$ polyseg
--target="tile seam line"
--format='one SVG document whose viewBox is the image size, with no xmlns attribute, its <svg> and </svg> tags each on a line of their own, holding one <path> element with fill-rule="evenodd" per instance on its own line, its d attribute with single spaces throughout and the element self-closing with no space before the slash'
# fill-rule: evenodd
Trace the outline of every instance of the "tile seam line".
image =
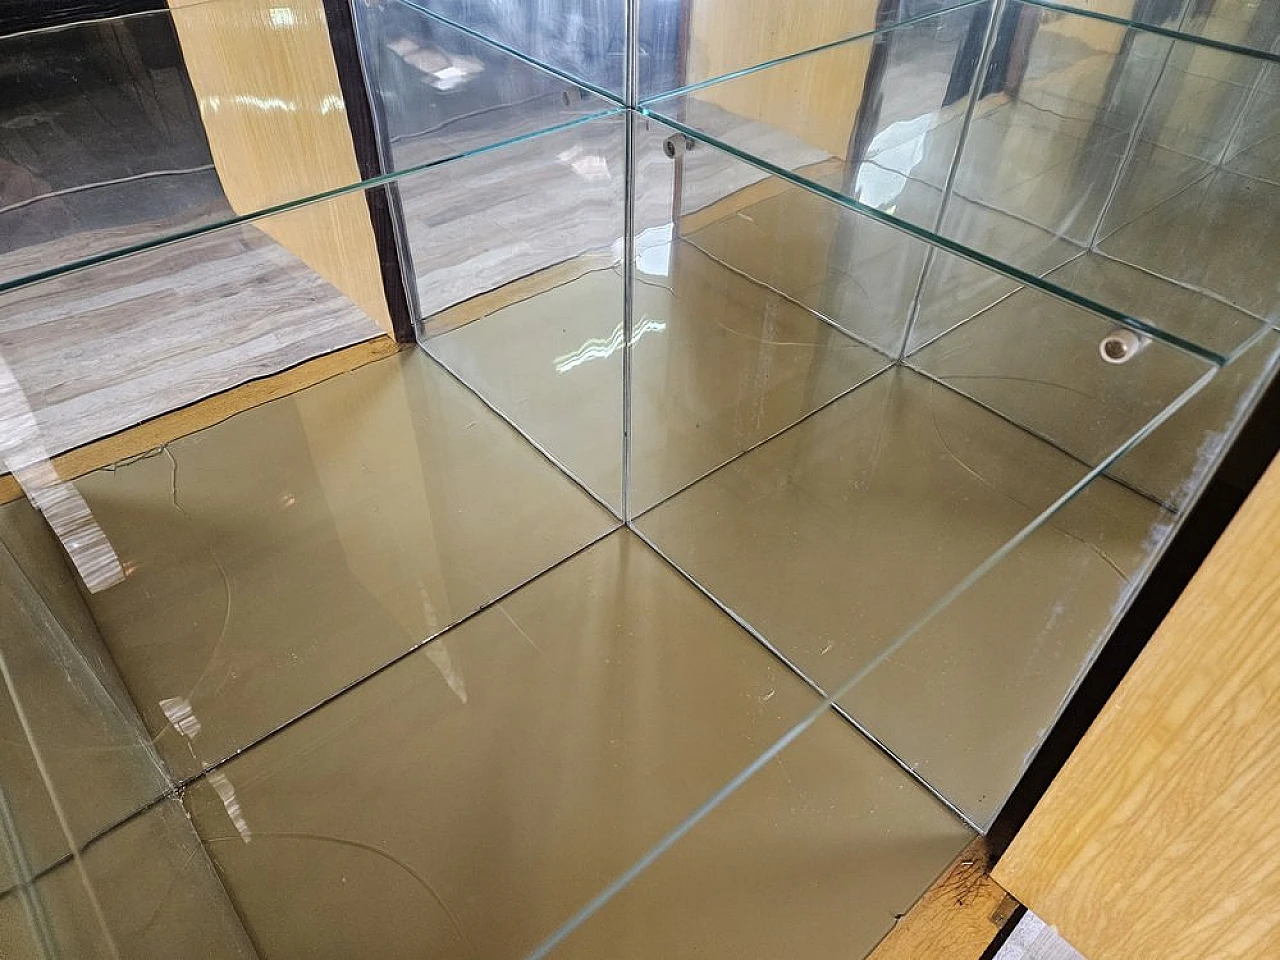
<svg viewBox="0 0 1280 960">
<path fill-rule="evenodd" d="M 889 363 L 898 363 L 896 359 L 883 349 L 840 325 L 836 319 L 804 303 L 797 297 L 785 292 L 731 264 L 705 248 L 695 239 L 699 231 L 692 234 L 679 236 L 676 242 L 685 244 L 729 273 L 742 279 L 776 296 L 798 308 L 825 326 L 840 334 L 844 338 L 883 357 Z"/>
<path fill-rule="evenodd" d="M 723 462 L 712 467 L 656 502 L 643 508 L 628 524 L 638 521 L 663 505 L 768 443 L 780 437 L 848 397 L 858 390 L 900 365 L 886 358 L 884 366 L 858 380 L 844 389 L 840 393 L 765 437 L 752 443 Z"/>
<path fill-rule="evenodd" d="M 424 344 L 420 342 L 412 345 L 424 354 L 427 361 L 437 366 L 456 383 L 466 390 L 496 417 L 501 422 L 510 428 L 556 471 L 567 479 L 583 494 L 595 504 L 603 509 L 614 521 L 623 522 L 617 511 L 572 471 L 558 460 L 538 441 L 468 382 L 447 363 L 430 352 Z M 440 335 L 440 339 L 449 335 L 445 333 Z"/>
<path fill-rule="evenodd" d="M 933 384 L 958 396 L 1001 421 L 1017 429 L 1030 438 L 1043 444 L 1088 472 L 1096 467 L 1081 456 L 1070 451 L 1048 436 L 1016 421 L 1009 415 L 922 367 L 907 360 L 904 365 Z M 1108 479 L 1156 507 L 1176 516 L 1182 514 L 1179 509 L 1153 495 L 1147 493 L 1126 481 L 1104 472 L 1097 479 Z M 1109 453 L 1099 459 L 1105 460 L 1113 455 Z M 1145 424 L 1137 428 L 1134 433 L 1144 429 Z"/>
</svg>

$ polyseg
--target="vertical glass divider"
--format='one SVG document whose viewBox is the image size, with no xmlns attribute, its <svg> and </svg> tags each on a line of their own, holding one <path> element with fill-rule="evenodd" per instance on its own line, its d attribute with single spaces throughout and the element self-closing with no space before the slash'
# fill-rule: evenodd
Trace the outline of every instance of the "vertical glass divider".
<svg viewBox="0 0 1280 960">
<path fill-rule="evenodd" d="M 1159 69 L 1141 110 L 1132 125 L 1124 152 L 1114 174 L 1088 243 L 1087 250 L 1092 252 L 1103 238 L 1101 233 L 1111 207 L 1114 202 L 1131 163 L 1144 127 L 1169 64 L 1174 48 L 1174 41 L 1170 40 L 1165 52 Z"/>
<path fill-rule="evenodd" d="M 940 234 L 954 188 L 963 154 L 977 104 L 981 97 L 1000 22 L 1004 12 L 1006 0 L 994 0 L 989 12 L 989 18 L 959 134 L 949 167 L 932 232 L 936 235 Z M 931 246 L 926 254 L 919 278 L 909 306 L 900 346 L 896 356 L 900 364 L 906 357 L 913 329 L 917 321 L 925 285 L 936 255 L 936 248 Z"/>
<path fill-rule="evenodd" d="M 623 346 L 622 459 L 621 514 L 625 524 L 632 522 L 631 495 L 631 474 L 633 427 L 632 398 L 633 390 L 633 357 L 634 343 L 633 326 L 635 263 L 636 154 L 635 143 L 635 125 L 637 114 L 629 107 L 624 113 L 624 147 L 625 169 L 622 255 L 623 259 L 623 287 L 622 342 Z M 629 0 L 633 6 L 636 0 Z"/>
</svg>

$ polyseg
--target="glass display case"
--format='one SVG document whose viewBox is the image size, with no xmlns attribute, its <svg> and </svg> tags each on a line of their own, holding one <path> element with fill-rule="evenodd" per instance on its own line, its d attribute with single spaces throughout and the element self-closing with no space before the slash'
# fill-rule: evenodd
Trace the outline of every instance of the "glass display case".
<svg viewBox="0 0 1280 960">
<path fill-rule="evenodd" d="M 1272 5 L 1233 0 L 811 0 L 176 0 L 8 22 L 0 126 L 0 466 L 11 475 L 0 489 L 0 942 L 24 957 L 418 957 L 865 956 L 967 843 L 987 831 L 1280 367 L 1280 18 Z M 301 389 L 271 386 L 301 368 L 355 352 Z"/>
</svg>

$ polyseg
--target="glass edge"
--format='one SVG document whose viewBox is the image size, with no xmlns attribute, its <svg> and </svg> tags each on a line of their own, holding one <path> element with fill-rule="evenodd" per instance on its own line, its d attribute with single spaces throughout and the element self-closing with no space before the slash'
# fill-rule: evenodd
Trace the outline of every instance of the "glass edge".
<svg viewBox="0 0 1280 960">
<path fill-rule="evenodd" d="M 638 99 L 638 106 L 644 107 L 733 80 L 800 59 L 817 55 L 870 38 L 986 3 L 993 0 L 963 0 L 954 5 L 932 12 L 884 24 L 873 29 L 850 35 L 720 75 Z M 1052 0 L 1013 0 L 1025 6 L 1033 6 L 1065 14 L 1103 21 L 1120 26 L 1271 63 L 1280 63 L 1280 53 L 1218 40 L 1183 31 L 1082 8 L 1074 7 Z"/>
<path fill-rule="evenodd" d="M 1162 36 L 1167 38 L 1271 63 L 1280 63 L 1280 53 L 1269 50 L 1237 44 L 1177 29 L 1074 6 L 1054 0 L 1015 0 L 1021 4 L 1106 22 L 1131 29 Z"/>
<path fill-rule="evenodd" d="M 525 960 L 543 960 L 734 793 L 833 708 L 862 680 L 899 651 L 926 626 L 950 606 L 1125 455 L 1171 418 L 1212 381 L 1219 370 L 1211 366 L 1175 399 L 1074 483 L 942 596 L 877 655 L 856 671 L 780 737 L 726 783 L 577 911 L 529 954 Z"/>
<path fill-rule="evenodd" d="M 839 192 L 718 139 L 646 106 L 639 109 L 640 113 L 667 127 L 731 155 L 737 159 L 792 184 L 808 190 L 852 211 L 874 220 L 951 254 L 960 257 L 1015 281 L 1130 329 L 1151 339 L 1159 341 L 1218 367 L 1225 365 L 1229 357 L 1133 316 L 1091 299 L 931 230 L 857 201 Z"/>
<path fill-rule="evenodd" d="M 1185 523 L 1233 447 L 1249 418 L 1257 409 L 1264 393 L 1280 372 L 1280 344 L 1278 342 L 1264 371 L 1253 383 L 1245 401 L 1236 414 L 1234 424 L 1226 437 L 1211 467 L 1200 476 L 1190 497 L 1176 507 L 1162 503 L 1161 508 L 1174 515 L 1174 526 L 1160 543 L 1144 557 L 1142 566 L 1131 580 L 1136 583 L 1144 583 L 1169 549 L 1173 539 Z M 1112 633 L 1131 606 L 1136 595 L 1136 590 L 1128 595 L 1124 604 L 1113 611 L 1106 627 L 1098 636 L 1068 690 L 1059 703 L 1047 728 L 1051 730 L 1062 717 L 1106 645 Z M 1020 780 L 1044 747 L 1043 740 L 1025 756 L 1018 775 Z M 994 824 L 1006 803 L 984 818 L 983 832 Z M 1268 331 L 1264 330 L 1250 340 L 1250 347 L 1257 345 Z"/>
<path fill-rule="evenodd" d="M 846 35 L 840 38 L 751 65 L 720 75 L 639 99 L 638 106 L 644 107 L 725 82 L 729 82 L 764 70 L 811 56 L 818 55 L 902 28 L 908 27 L 970 8 L 993 4 L 996 0 L 959 0 L 952 5 L 927 13 L 883 24 L 870 30 Z"/>
<path fill-rule="evenodd" d="M 436 168 L 557 133 L 623 113 L 625 108 L 611 107 L 562 122 L 411 166 L 249 212 L 146 239 L 137 243 L 113 249 L 0 282 L 0 295 L 8 293 L 77 272 L 222 230 L 268 218 L 300 208 L 393 183 Z"/>
<path fill-rule="evenodd" d="M 400 4 L 428 18 L 458 30 L 468 36 L 512 56 L 537 69 L 580 87 L 618 106 L 626 106 L 625 95 L 621 95 L 547 63 L 448 17 L 420 6 L 417 0 L 395 0 Z"/>
</svg>

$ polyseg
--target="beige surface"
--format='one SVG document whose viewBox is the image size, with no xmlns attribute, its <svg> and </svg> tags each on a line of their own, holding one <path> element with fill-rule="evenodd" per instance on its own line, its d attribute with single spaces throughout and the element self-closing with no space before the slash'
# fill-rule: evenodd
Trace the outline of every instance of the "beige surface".
<svg viewBox="0 0 1280 960">
<path fill-rule="evenodd" d="M 321 0 L 295 0 L 283 6 L 271 0 L 169 0 L 169 5 L 218 176 L 230 206 L 240 215 L 359 182 L 361 178 Z M 288 215 L 256 221 L 257 226 L 343 292 L 388 334 L 393 334 L 370 216 L 364 194 L 354 193 L 296 210 Z"/>
<path fill-rule="evenodd" d="M 615 521 L 420 351 L 409 351 L 249 411 L 166 447 L 162 452 L 76 481 L 130 574 L 124 583 L 91 597 L 90 607 L 161 754 L 179 777 L 219 760 L 612 529 Z M 201 729 L 187 740 L 172 728 L 161 701 L 173 709 L 189 702 Z"/>
<path fill-rule="evenodd" d="M 41 952 L 31 924 L 17 896 L 0 896 L 0 947 L 6 960 L 48 960 L 50 955 L 79 960 L 169 960 L 176 957 L 215 960 L 254 960 L 258 957 L 179 802 L 167 800 L 93 844 L 83 855 L 83 873 L 72 864 L 61 866 L 35 883 L 34 893 L 40 914 L 47 926 L 53 953 Z M 95 917 L 90 891 L 97 899 L 106 922 L 104 927 Z"/>
<path fill-rule="evenodd" d="M 640 517 L 636 526 L 678 564 L 752 625 L 826 690 L 835 690 L 1084 474 L 1080 464 L 953 392 L 901 367 L 890 370 Z M 843 699 L 849 710 L 929 781 L 980 823 L 990 819 L 1073 684 L 1146 556 L 1147 542 L 1170 518 L 1148 501 L 1109 481 L 1097 482 Z"/>
<path fill-rule="evenodd" d="M 1280 954 L 1280 848 L 1280 823 L 1273 798 L 1280 787 L 1280 740 L 1273 707 L 1280 680 L 1280 537 L 1280 466 L 1273 464 L 1082 741 L 995 870 L 995 878 L 1092 960 L 1156 956 L 1167 958 L 1258 958 Z"/>
<path fill-rule="evenodd" d="M 186 795 L 193 817 L 264 957 L 517 957 L 525 954 L 817 702 L 814 694 L 632 535 L 619 531 L 276 738 L 226 765 L 222 797 L 204 781 Z M 638 957 L 691 955 L 853 957 L 868 951 L 972 834 L 840 719 L 828 715 L 569 939 L 557 956 Z M 223 796 L 233 796 L 240 828 L 229 819 Z"/>
</svg>

